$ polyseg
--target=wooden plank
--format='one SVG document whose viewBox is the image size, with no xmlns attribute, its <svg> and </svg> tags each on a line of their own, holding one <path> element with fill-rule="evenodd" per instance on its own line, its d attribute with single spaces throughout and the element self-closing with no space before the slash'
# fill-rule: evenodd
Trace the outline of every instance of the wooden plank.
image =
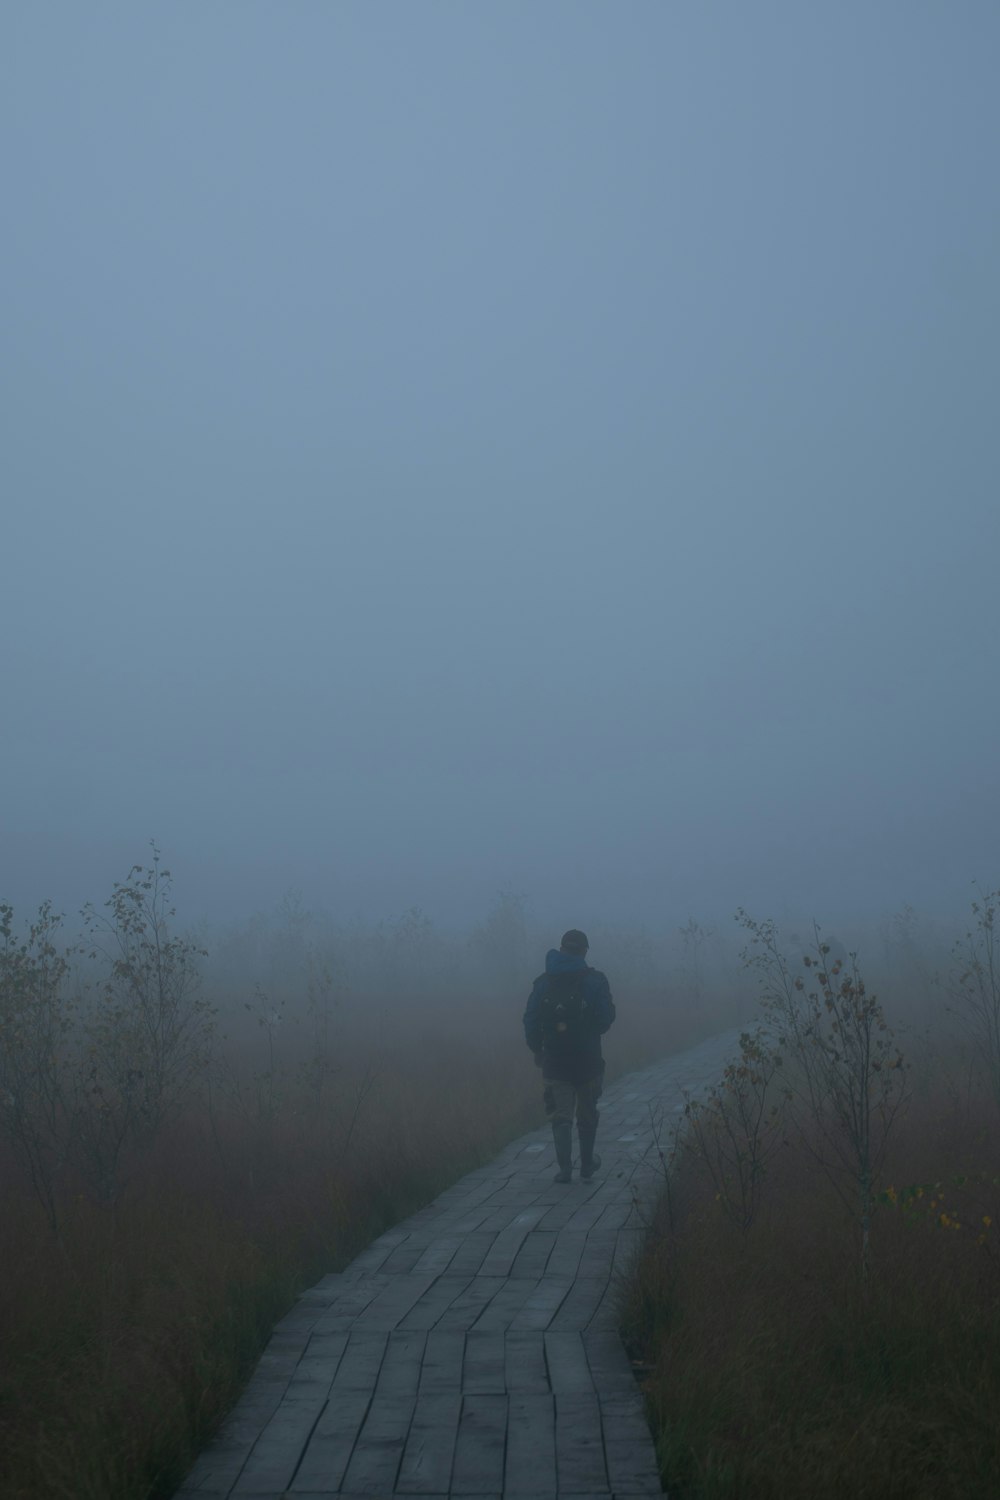
<svg viewBox="0 0 1000 1500">
<path fill-rule="evenodd" d="M 579 1204 L 569 1196 L 574 1190 L 569 1186 L 565 1186 L 556 1190 L 562 1195 L 560 1201 L 555 1202 L 548 1210 L 543 1218 L 539 1220 L 537 1227 L 541 1230 L 553 1230 L 558 1233 L 564 1230 L 578 1210 Z"/>
<path fill-rule="evenodd" d="M 606 1281 L 610 1276 L 617 1239 L 617 1232 L 603 1233 L 593 1229 L 589 1234 L 577 1271 L 577 1277 L 581 1279 L 599 1277 Z"/>
<path fill-rule="evenodd" d="M 608 1491 L 610 1486 L 605 1459 L 599 1407 L 596 1395 L 578 1395 L 555 1396 L 556 1418 L 555 1434 L 558 1489 L 560 1494 Z"/>
<path fill-rule="evenodd" d="M 465 1332 L 458 1330 L 443 1329 L 439 1328 L 432 1329 L 427 1335 L 420 1375 L 419 1396 L 460 1393 L 465 1353 Z"/>
<path fill-rule="evenodd" d="M 642 1446 L 628 1439 L 622 1442 L 605 1437 L 605 1464 L 615 1494 L 631 1496 L 662 1495 L 663 1491 L 653 1442 L 649 1440 Z"/>
<path fill-rule="evenodd" d="M 479 1229 L 484 1221 L 489 1216 L 490 1210 L 486 1207 L 479 1207 L 468 1210 L 463 1210 L 460 1216 L 453 1221 L 449 1219 L 446 1226 L 448 1234 L 460 1235 L 464 1239 L 469 1234 Z"/>
<path fill-rule="evenodd" d="M 255 1394 L 268 1395 L 277 1388 L 284 1389 L 291 1378 L 297 1365 L 309 1342 L 309 1334 L 274 1334 L 269 1341 L 246 1388 L 246 1394 L 252 1400 Z"/>
<path fill-rule="evenodd" d="M 504 1462 L 507 1426 L 507 1395 L 474 1393 L 464 1395 L 455 1449 L 452 1479 L 452 1488 L 455 1493 L 476 1496 L 502 1492 L 504 1484 Z"/>
<path fill-rule="evenodd" d="M 535 1204 L 541 1187 L 532 1175 L 526 1172 L 519 1171 L 516 1177 L 509 1182 L 507 1186 L 495 1193 L 487 1202 L 493 1209 L 509 1208 L 516 1211 L 525 1209 Z"/>
<path fill-rule="evenodd" d="M 502 1189 L 509 1178 L 509 1174 L 500 1175 L 486 1168 L 481 1174 L 472 1173 L 453 1189 L 449 1189 L 435 1202 L 442 1203 L 447 1207 L 459 1206 L 465 1211 L 469 1211 L 488 1201 L 497 1191 Z"/>
<path fill-rule="evenodd" d="M 385 1274 L 394 1277 L 413 1271 L 421 1258 L 429 1248 L 423 1237 L 414 1235 L 394 1250 L 383 1264 L 382 1269 Z"/>
<path fill-rule="evenodd" d="M 369 1275 L 377 1272 L 394 1249 L 406 1239 L 410 1231 L 401 1227 L 387 1231 L 351 1261 L 342 1274 L 342 1279 L 346 1281 L 355 1279 L 363 1275 Z"/>
<path fill-rule="evenodd" d="M 437 1491 L 444 1495 L 449 1494 L 454 1453 L 462 1404 L 462 1399 L 457 1389 L 445 1393 L 421 1394 L 417 1400 L 404 1451 L 395 1492 L 402 1494 L 426 1495 Z"/>
<path fill-rule="evenodd" d="M 450 1262 L 466 1240 L 464 1234 L 455 1232 L 436 1238 L 418 1257 L 413 1266 L 413 1270 L 419 1274 L 431 1273 L 439 1275 L 446 1271 Z"/>
<path fill-rule="evenodd" d="M 587 1325 L 587 1331 L 595 1331 L 599 1330 L 610 1331 L 618 1327 L 620 1320 L 619 1307 L 614 1287 L 609 1284 L 605 1290 L 604 1295 Z"/>
<path fill-rule="evenodd" d="M 300 1295 L 304 1299 L 310 1299 L 316 1297 L 335 1296 L 340 1288 L 343 1280 L 342 1273 L 329 1273 Z"/>
<path fill-rule="evenodd" d="M 575 1282 L 553 1318 L 550 1327 L 554 1330 L 581 1330 L 588 1326 L 600 1306 L 603 1299 L 607 1283 L 596 1278 Z"/>
<path fill-rule="evenodd" d="M 469 1329 L 480 1315 L 483 1309 L 501 1289 L 505 1282 L 505 1278 L 491 1277 L 475 1277 L 469 1284 L 464 1292 L 457 1297 L 439 1319 L 435 1327 L 440 1329 L 451 1328 Z"/>
<path fill-rule="evenodd" d="M 415 1405 L 415 1398 L 402 1398 L 390 1395 L 380 1396 L 375 1393 L 353 1449 L 342 1484 L 344 1491 L 362 1495 L 389 1496 L 393 1491 Z"/>
<path fill-rule="evenodd" d="M 613 1237 L 615 1232 L 623 1228 L 633 1219 L 634 1205 L 630 1191 L 627 1195 L 617 1197 L 606 1204 L 599 1218 L 590 1231 L 591 1235 L 608 1233 Z"/>
<path fill-rule="evenodd" d="M 543 1334 L 539 1332 L 518 1333 L 508 1332 L 504 1341 L 505 1375 L 505 1385 L 508 1392 L 523 1395 L 527 1393 L 549 1394 L 550 1389 Z"/>
<path fill-rule="evenodd" d="M 503 1283 L 497 1293 L 484 1308 L 474 1324 L 474 1331 L 506 1329 L 537 1288 L 539 1283 L 525 1280 L 517 1281 L 507 1279 Z"/>
<path fill-rule="evenodd" d="M 493 1209 L 480 1226 L 480 1232 L 487 1232 L 500 1233 L 510 1228 L 513 1221 L 520 1212 L 526 1211 L 523 1207 L 504 1205 Z M 536 1207 L 540 1205 L 531 1205 Z"/>
<path fill-rule="evenodd" d="M 549 1381 L 552 1391 L 557 1395 L 590 1394 L 594 1392 L 594 1385 L 586 1351 L 581 1334 L 577 1332 L 550 1332 L 543 1334 Z"/>
<path fill-rule="evenodd" d="M 283 1402 L 260 1435 L 232 1490 L 233 1496 L 256 1495 L 269 1491 L 281 1492 L 290 1484 L 309 1439 L 326 1402 L 325 1394 L 310 1401 Z"/>
<path fill-rule="evenodd" d="M 321 1305 L 301 1299 L 275 1324 L 272 1333 L 272 1338 L 279 1334 L 310 1332 L 318 1319 L 335 1298 L 331 1298 Z"/>
<path fill-rule="evenodd" d="M 211 1443 L 197 1459 L 185 1481 L 184 1493 L 212 1496 L 218 1494 L 229 1495 L 249 1455 L 260 1429 L 256 1429 L 247 1443 L 233 1444 L 216 1441 Z"/>
<path fill-rule="evenodd" d="M 554 1157 L 548 1164 L 548 1171 L 542 1180 L 536 1200 L 539 1205 L 544 1204 L 551 1208 L 562 1207 L 570 1216 L 578 1205 L 578 1195 L 584 1190 L 582 1184 L 575 1182 L 570 1185 L 556 1183 L 553 1173 L 557 1164 Z"/>
<path fill-rule="evenodd" d="M 546 1266 L 546 1276 L 551 1277 L 573 1278 L 576 1274 L 578 1266 L 586 1245 L 586 1233 L 572 1233 L 564 1230 L 556 1235 L 556 1241 Z"/>
<path fill-rule="evenodd" d="M 512 1223 L 505 1229 L 498 1232 L 493 1244 L 484 1259 L 480 1268 L 480 1274 L 509 1276 L 518 1253 L 528 1234 L 545 1212 L 544 1207 L 530 1207 L 517 1213 Z"/>
<path fill-rule="evenodd" d="M 358 1390 L 371 1394 L 374 1390 L 378 1374 L 388 1340 L 388 1333 L 368 1330 L 355 1330 L 350 1336 L 333 1380 L 333 1391 Z"/>
<path fill-rule="evenodd" d="M 462 1379 L 462 1392 L 472 1394 L 502 1394 L 506 1391 L 504 1337 L 502 1332 L 473 1330 L 466 1335 Z"/>
<path fill-rule="evenodd" d="M 307 1352 L 299 1361 L 288 1385 L 283 1400 L 288 1401 L 325 1401 L 331 1387 L 339 1359 L 332 1360 L 320 1354 L 314 1354 Z"/>
<path fill-rule="evenodd" d="M 374 1300 L 388 1283 L 388 1278 L 377 1273 L 369 1277 L 345 1283 L 345 1289 L 328 1311 L 324 1313 L 314 1326 L 311 1339 L 320 1334 L 348 1333 L 352 1331 L 358 1314 Z"/>
<path fill-rule="evenodd" d="M 633 1390 L 630 1396 L 605 1397 L 603 1393 L 598 1395 L 602 1428 L 606 1441 L 621 1442 L 630 1441 L 638 1448 L 653 1447 L 653 1442 L 646 1416 L 644 1402 L 639 1388 L 633 1381 Z"/>
<path fill-rule="evenodd" d="M 436 1325 L 443 1315 L 470 1286 L 472 1278 L 467 1276 L 440 1276 L 398 1324 L 400 1330 L 430 1329 Z"/>
<path fill-rule="evenodd" d="M 527 1234 L 512 1264 L 508 1274 L 516 1278 L 528 1276 L 536 1278 L 544 1275 L 549 1257 L 555 1245 L 557 1238 L 556 1231 L 533 1231 Z"/>
<path fill-rule="evenodd" d="M 418 1331 L 396 1331 L 389 1334 L 375 1389 L 376 1396 L 416 1399 L 426 1342 L 426 1333 Z"/>
<path fill-rule="evenodd" d="M 641 1398 L 629 1360 L 617 1330 L 587 1331 L 582 1337 L 595 1388 L 598 1393 L 603 1413 L 606 1402 L 634 1401 L 642 1409 Z"/>
<path fill-rule="evenodd" d="M 606 1205 L 598 1199 L 592 1199 L 586 1203 L 581 1204 L 567 1221 L 565 1227 L 570 1232 L 590 1232 L 601 1217 Z"/>
<path fill-rule="evenodd" d="M 555 1402 L 551 1394 L 533 1393 L 529 1396 L 514 1394 L 510 1396 L 505 1462 L 504 1488 L 507 1495 L 553 1497 L 557 1492 L 555 1436 Z"/>
<path fill-rule="evenodd" d="M 569 1279 L 547 1276 L 542 1278 L 512 1319 L 509 1325 L 510 1331 L 540 1331 L 549 1327 L 557 1311 L 572 1287 L 572 1283 Z"/>
<path fill-rule="evenodd" d="M 345 1331 L 337 1333 L 312 1333 L 302 1359 L 322 1358 L 328 1360 L 334 1372 L 347 1345 L 349 1334 Z"/>
<path fill-rule="evenodd" d="M 435 1203 L 432 1202 L 411 1215 L 405 1222 L 406 1229 L 411 1233 L 419 1232 L 428 1228 L 439 1222 L 440 1212 Z"/>
<path fill-rule="evenodd" d="M 483 1261 L 490 1249 L 496 1236 L 496 1232 L 479 1230 L 468 1235 L 464 1244 L 456 1253 L 449 1265 L 449 1273 L 453 1275 L 467 1274 L 473 1276 L 478 1274 Z"/>
<path fill-rule="evenodd" d="M 224 1489 L 227 1494 L 235 1483 L 261 1432 L 279 1407 L 284 1391 L 281 1387 L 271 1389 L 269 1394 L 251 1399 L 245 1393 L 237 1405 L 224 1420 L 215 1437 L 197 1459 L 186 1481 L 187 1486 L 207 1490 Z"/>
<path fill-rule="evenodd" d="M 366 1417 L 371 1398 L 370 1389 L 335 1391 L 312 1431 L 296 1473 L 288 1488 L 288 1494 L 295 1496 L 322 1491 L 338 1492 L 359 1432 Z"/>
<path fill-rule="evenodd" d="M 388 1330 L 394 1329 L 436 1279 L 431 1275 L 411 1275 L 401 1274 L 391 1279 L 389 1284 L 357 1317 L 355 1327 Z"/>
</svg>

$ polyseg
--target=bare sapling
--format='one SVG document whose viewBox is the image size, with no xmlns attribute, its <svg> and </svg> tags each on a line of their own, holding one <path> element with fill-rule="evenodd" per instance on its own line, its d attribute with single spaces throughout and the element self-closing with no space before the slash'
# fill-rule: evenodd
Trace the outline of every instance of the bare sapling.
<svg viewBox="0 0 1000 1500">
<path fill-rule="evenodd" d="M 691 917 L 685 925 L 678 929 L 682 944 L 683 957 L 682 976 L 686 995 L 696 1008 L 700 1010 L 704 1004 L 705 995 L 704 974 L 706 955 L 715 948 L 717 940 L 715 930 L 708 926 L 701 924 Z"/>
<path fill-rule="evenodd" d="M 273 997 L 258 984 L 254 987 L 254 1002 L 245 1002 L 244 1008 L 254 1019 L 263 1039 L 263 1053 L 260 1064 L 251 1070 L 248 1087 L 237 1078 L 233 1095 L 241 1102 L 246 1117 L 269 1126 L 273 1125 L 288 1100 L 290 1085 L 287 1066 L 279 1050 L 278 1039 L 285 1026 L 286 1001 L 283 996 Z"/>
<path fill-rule="evenodd" d="M 311 949 L 306 958 L 306 1019 L 308 1030 L 308 1044 L 306 1056 L 300 1070 L 300 1081 L 311 1096 L 314 1111 L 318 1116 L 328 1105 L 328 1093 L 338 1073 L 335 1043 L 335 1019 L 339 1000 L 331 964 L 320 960 Z"/>
<path fill-rule="evenodd" d="M 771 1085 L 781 1064 L 781 1054 L 773 1049 L 763 1028 L 741 1034 L 739 1056 L 726 1066 L 720 1083 L 710 1088 L 703 1100 L 687 1094 L 684 1112 L 687 1129 L 686 1145 L 707 1168 L 715 1189 L 716 1198 L 726 1215 L 746 1235 L 757 1217 L 767 1164 L 783 1140 L 782 1106 Z"/>
<path fill-rule="evenodd" d="M 170 902 L 171 878 L 168 870 L 161 870 L 159 851 L 153 845 L 151 866 L 134 866 L 124 882 L 116 884 L 102 914 L 89 905 L 83 912 L 90 958 L 104 964 L 104 973 L 90 997 L 81 1022 L 82 1065 L 77 1098 L 78 1146 L 91 1179 L 103 1201 L 113 1202 L 121 1189 L 123 1164 L 132 1145 L 149 1146 L 167 1119 L 179 1112 L 208 1063 L 215 1024 L 213 1006 L 201 995 L 199 963 L 204 951 L 171 929 L 176 913 Z"/>
<path fill-rule="evenodd" d="M 213 1047 L 206 1069 L 206 1099 L 209 1119 L 216 1150 L 227 1173 L 233 1168 L 219 1116 L 237 1119 L 244 1129 L 245 1139 L 251 1148 L 245 1163 L 246 1182 L 254 1192 L 258 1189 L 262 1166 L 273 1158 L 275 1140 L 280 1126 L 288 1116 L 292 1100 L 292 1078 L 279 1041 L 285 1029 L 286 1002 L 282 996 L 273 997 L 259 983 L 254 986 L 252 1000 L 243 1002 L 243 1009 L 255 1024 L 259 1035 L 259 1045 L 252 1048 L 247 1066 L 242 1066 L 235 1056 Z"/>
<path fill-rule="evenodd" d="M 954 967 L 949 986 L 952 1003 L 948 1009 L 963 1021 L 974 1042 L 976 1062 L 984 1074 L 996 1107 L 1000 1111 L 1000 954 L 997 950 L 996 928 L 1000 902 L 1000 889 L 984 893 L 972 905 L 973 925 L 953 948 Z"/>
<path fill-rule="evenodd" d="M 928 1029 L 936 1018 L 935 991 L 942 980 L 934 967 L 923 936 L 927 926 L 910 903 L 904 903 L 900 910 L 885 920 L 881 928 L 886 968 L 892 973 L 906 999 L 906 1012 L 919 1022 L 919 1034 L 926 1040 L 929 1034 Z M 911 1030 L 915 1028 L 915 1022 L 911 1020 Z"/>
<path fill-rule="evenodd" d="M 662 1203 L 666 1211 L 668 1227 L 672 1234 L 675 1229 L 675 1214 L 674 1195 L 675 1173 L 679 1152 L 680 1124 L 676 1118 L 668 1124 L 663 1103 L 649 1105 L 650 1141 L 642 1156 L 641 1166 L 650 1166 L 662 1185 Z M 642 1184 L 634 1179 L 631 1186 L 632 1213 L 645 1229 L 652 1229 L 653 1221 L 645 1207 Z"/>
<path fill-rule="evenodd" d="M 751 937 L 743 960 L 757 975 L 765 1024 L 777 1048 L 787 1056 L 786 1098 L 800 1141 L 833 1185 L 858 1226 L 860 1242 L 860 1275 L 863 1292 L 870 1281 L 870 1231 L 877 1183 L 890 1131 L 907 1098 L 906 1067 L 876 996 L 868 993 L 854 953 L 845 960 L 833 958 L 816 925 L 813 943 L 801 961 L 806 976 L 794 975 L 782 952 L 774 922 L 754 920 L 741 910 L 737 917 Z"/>
<path fill-rule="evenodd" d="M 467 939 L 467 952 L 479 970 L 479 982 L 488 986 L 494 998 L 506 997 L 519 986 L 531 963 L 528 927 L 528 901 L 524 894 L 512 888 L 505 888 L 498 893 L 494 904 L 483 922 Z"/>
<path fill-rule="evenodd" d="M 69 1158 L 71 1135 L 69 1124 L 71 1091 L 66 1053 L 74 1014 L 64 986 L 69 967 L 66 955 L 55 947 L 62 919 L 45 903 L 21 940 L 15 936 L 13 907 L 0 904 L 0 1126 L 44 1211 L 51 1231 L 59 1239 L 57 1181 Z"/>
</svg>

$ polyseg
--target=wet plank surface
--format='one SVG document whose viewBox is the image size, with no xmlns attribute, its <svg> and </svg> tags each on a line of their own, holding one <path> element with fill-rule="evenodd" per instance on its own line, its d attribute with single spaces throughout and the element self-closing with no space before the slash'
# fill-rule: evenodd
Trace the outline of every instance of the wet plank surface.
<svg viewBox="0 0 1000 1500">
<path fill-rule="evenodd" d="M 653 1201 L 660 1185 L 658 1150 L 682 1108 L 683 1092 L 713 1083 L 736 1048 L 735 1031 L 617 1081 L 602 1098 L 598 1146 L 603 1165 L 590 1183 L 553 1184 L 555 1165 L 548 1127 L 514 1141 L 493 1162 L 460 1180 L 424 1209 L 383 1235 L 344 1270 L 307 1291 L 277 1327 L 241 1399 L 177 1493 L 176 1500 L 329 1500 L 365 1496 L 492 1500 L 633 1500 L 661 1493 L 654 1451 L 636 1384 L 616 1330 L 615 1286 L 641 1241 L 641 1209 Z"/>
</svg>

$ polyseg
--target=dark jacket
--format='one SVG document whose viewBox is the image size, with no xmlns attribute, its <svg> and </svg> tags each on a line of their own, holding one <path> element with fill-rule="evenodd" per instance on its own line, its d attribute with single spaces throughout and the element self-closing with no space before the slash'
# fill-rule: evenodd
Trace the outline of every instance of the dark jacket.
<svg viewBox="0 0 1000 1500">
<path fill-rule="evenodd" d="M 608 981 L 604 974 L 588 967 L 584 956 L 553 949 L 546 954 L 546 971 L 535 980 L 523 1017 L 525 1039 L 532 1052 L 542 1055 L 543 1076 L 548 1079 L 578 1083 L 582 1083 L 602 1073 L 604 1066 L 600 1039 L 613 1023 L 616 1013 Z M 583 986 L 590 1024 L 571 1052 L 561 1051 L 558 1055 L 544 1048 L 542 1030 L 542 1003 L 549 991 L 549 975 L 583 971 Z"/>
</svg>

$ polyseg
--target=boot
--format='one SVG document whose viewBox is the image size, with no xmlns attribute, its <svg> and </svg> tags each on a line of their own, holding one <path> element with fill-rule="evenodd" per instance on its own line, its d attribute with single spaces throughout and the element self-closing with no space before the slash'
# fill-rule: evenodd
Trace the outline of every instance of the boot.
<svg viewBox="0 0 1000 1500">
<path fill-rule="evenodd" d="M 567 1121 L 553 1122 L 552 1131 L 559 1171 L 554 1179 L 555 1183 L 569 1183 L 572 1178 L 572 1123 Z"/>
<path fill-rule="evenodd" d="M 578 1123 L 578 1132 L 580 1152 L 580 1175 L 582 1180 L 589 1181 L 595 1172 L 601 1165 L 601 1159 L 594 1151 L 594 1146 L 597 1128 L 597 1121 L 586 1124 Z"/>
</svg>

